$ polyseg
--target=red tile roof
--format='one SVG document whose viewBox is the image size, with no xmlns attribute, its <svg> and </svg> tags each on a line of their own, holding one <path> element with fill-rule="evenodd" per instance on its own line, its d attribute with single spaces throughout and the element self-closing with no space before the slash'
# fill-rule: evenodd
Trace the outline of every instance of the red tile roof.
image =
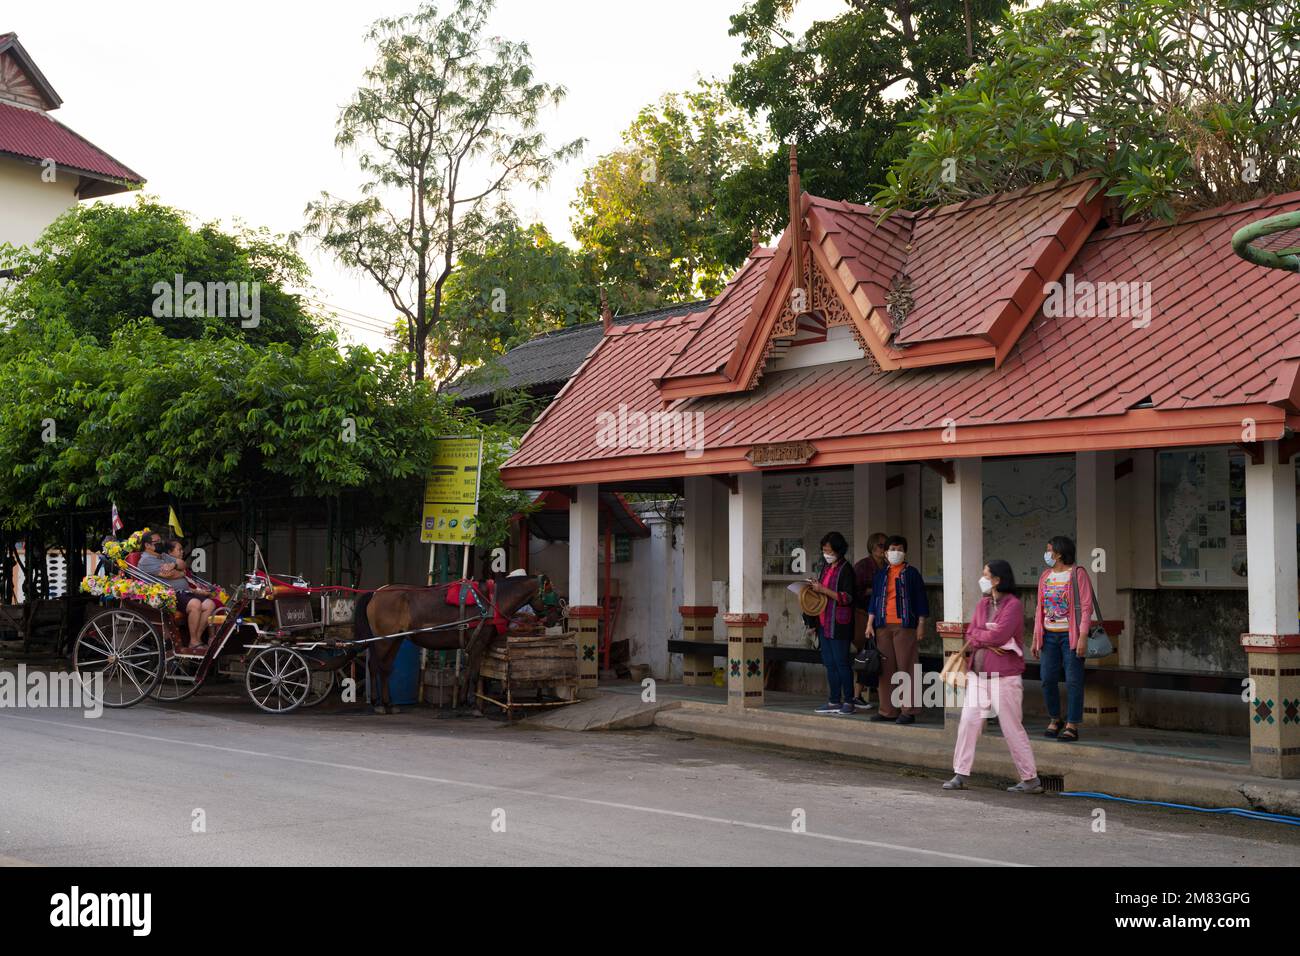
<svg viewBox="0 0 1300 956">
<path fill-rule="evenodd" d="M 984 362 L 879 372 L 868 359 L 771 372 L 750 392 L 691 398 L 665 405 L 653 380 L 663 359 L 699 337 L 698 315 L 617 329 L 603 339 L 565 389 L 541 416 L 502 471 L 507 484 L 521 485 L 746 470 L 743 454 L 753 444 L 807 440 L 819 449 L 813 464 L 1003 454 L 1086 448 L 1127 448 L 1237 441 L 1243 416 L 1256 419 L 1259 440 L 1279 438 L 1288 416 L 1300 416 L 1300 282 L 1293 276 L 1247 263 L 1233 254 L 1229 239 L 1238 228 L 1261 217 L 1300 207 L 1300 193 L 1199 213 L 1172 224 L 1156 223 L 1095 229 L 1068 263 L 1069 280 L 1079 290 L 1089 283 L 1150 283 L 1150 324 L 1120 314 L 1111 318 L 1049 316 L 1039 307 L 999 367 Z M 621 403 L 627 412 L 703 412 L 705 451 L 700 455 L 659 448 L 600 448 L 596 441 L 598 413 L 618 413 Z M 867 237 L 854 240 L 886 257 L 896 245 Z M 940 435 L 947 421 L 957 422 L 959 442 L 944 444 Z M 1271 246 L 1295 245 L 1298 233 L 1272 239 Z M 835 395 L 835 414 L 811 397 Z M 860 281 L 869 285 L 875 280 L 862 268 Z"/>
<path fill-rule="evenodd" d="M 0 152 L 25 159 L 39 162 L 49 159 L 61 166 L 77 172 L 138 185 L 145 181 L 140 175 L 101 150 L 79 135 L 42 112 L 0 102 Z"/>
</svg>

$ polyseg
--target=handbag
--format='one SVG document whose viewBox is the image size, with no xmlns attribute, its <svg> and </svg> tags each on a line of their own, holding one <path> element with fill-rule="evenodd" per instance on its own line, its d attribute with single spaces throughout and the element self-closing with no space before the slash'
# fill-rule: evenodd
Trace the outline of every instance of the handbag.
<svg viewBox="0 0 1300 956">
<path fill-rule="evenodd" d="M 968 642 L 963 644 L 959 651 L 948 656 L 940 673 L 940 678 L 943 683 L 955 689 L 960 689 L 965 687 L 967 681 L 969 666 L 966 653 L 970 647 Z"/>
<path fill-rule="evenodd" d="M 868 637 L 863 647 L 853 658 L 852 667 L 853 671 L 860 675 L 859 683 L 865 686 L 875 685 L 878 681 L 881 669 L 882 656 L 878 650 L 876 637 Z"/>
<path fill-rule="evenodd" d="M 1115 648 L 1101 621 L 1105 619 L 1094 591 L 1093 603 L 1096 614 L 1086 638 L 1085 659 L 1102 658 L 1114 654 Z M 1081 622 L 1081 611 L 1079 591 L 1077 580 L 1078 573 L 1082 573 L 1082 569 L 1076 567 L 1076 573 L 1072 575 L 1073 599 L 1077 630 Z"/>
</svg>

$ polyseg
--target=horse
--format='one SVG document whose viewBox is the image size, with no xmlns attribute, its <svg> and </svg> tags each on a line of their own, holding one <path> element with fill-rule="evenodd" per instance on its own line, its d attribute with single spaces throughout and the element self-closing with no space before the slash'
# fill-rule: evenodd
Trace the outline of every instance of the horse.
<svg viewBox="0 0 1300 956">
<path fill-rule="evenodd" d="M 466 699 L 482 655 L 496 633 L 491 619 L 493 607 L 507 620 L 521 607 L 534 599 L 539 591 L 539 577 L 520 576 L 497 579 L 492 603 L 486 608 L 487 617 L 480 619 L 473 599 L 466 596 L 466 617 L 461 617 L 461 607 L 447 603 L 447 592 L 456 584 L 427 587 L 388 585 L 364 596 L 357 602 L 353 628 L 354 640 L 368 642 L 367 671 L 374 712 L 378 714 L 401 713 L 391 702 L 388 683 L 403 636 L 384 640 L 384 636 L 442 626 L 438 629 L 405 636 L 419 647 L 431 650 L 465 650 L 468 658 L 463 678 L 461 700 Z M 464 627 L 447 626 L 463 622 Z"/>
</svg>

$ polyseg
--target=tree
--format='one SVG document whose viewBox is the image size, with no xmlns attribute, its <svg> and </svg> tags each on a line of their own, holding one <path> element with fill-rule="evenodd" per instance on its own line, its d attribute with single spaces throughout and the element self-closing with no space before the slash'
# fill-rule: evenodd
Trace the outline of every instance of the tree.
<svg viewBox="0 0 1300 956">
<path fill-rule="evenodd" d="M 78 205 L 56 219 L 31 247 L 0 247 L 0 267 L 12 269 L 21 281 L 0 284 L 0 311 L 14 322 L 42 327 L 60 319 L 105 345 L 115 331 L 144 318 L 156 324 L 165 336 L 177 338 L 237 338 L 256 343 L 282 342 L 297 346 L 317 333 L 317 320 L 307 313 L 300 299 L 286 289 L 306 284 L 307 270 L 301 258 L 264 231 L 241 229 L 230 235 L 211 223 L 194 229 L 184 213 L 140 196 L 132 206 Z M 178 276 L 183 284 L 224 287 L 231 283 L 245 304 L 257 303 L 256 322 L 242 320 L 224 295 L 187 312 L 172 302 Z M 220 305 L 227 314 L 218 316 L 208 305 Z M 160 305 L 162 288 L 166 289 L 167 309 Z"/>
<path fill-rule="evenodd" d="M 595 281 L 608 287 L 611 304 L 621 311 L 636 311 L 717 294 L 751 247 L 749 222 L 721 219 L 718 208 L 727 179 L 759 161 L 759 136 L 742 113 L 728 101 L 720 85 L 702 82 L 694 91 L 666 96 L 657 104 L 644 108 L 623 135 L 624 147 L 603 157 L 587 171 L 574 206 L 573 231 L 583 250 L 591 255 Z"/>
<path fill-rule="evenodd" d="M 307 206 L 304 234 L 313 238 L 345 265 L 367 274 L 381 287 L 406 325 L 406 347 L 413 357 L 415 378 L 425 378 L 430 331 L 446 321 L 443 311 L 444 295 L 462 249 L 479 246 L 502 209 L 505 192 L 517 186 L 537 186 L 548 178 L 556 163 L 578 153 L 581 140 L 551 150 L 537 124 L 542 109 L 563 99 L 563 88 L 535 81 L 527 45 L 482 35 L 492 4 L 490 0 L 456 0 L 449 15 L 440 18 L 434 5 L 425 2 L 414 15 L 376 20 L 366 38 L 376 46 L 377 60 L 365 73 L 365 83 L 340 114 L 335 142 L 341 149 L 355 151 L 366 179 L 360 200 L 343 200 L 325 194 Z"/>
<path fill-rule="evenodd" d="M 1099 175 L 1102 188 L 1121 202 L 1124 217 L 1172 218 L 1183 212 L 1300 188 L 1300 29 L 1300 4 L 1267 0 L 1237 0 L 1210 5 L 1168 0 L 1078 0 L 1049 3 L 1014 16 L 996 37 L 992 59 L 961 86 L 934 96 L 912 128 L 915 138 L 888 175 L 876 199 L 887 209 L 954 201 L 1090 171 Z"/>
<path fill-rule="evenodd" d="M 815 194 L 862 202 L 868 199 L 894 159 L 906 148 L 907 134 L 899 125 L 915 116 L 920 101 L 961 80 L 965 69 L 985 53 L 991 29 L 1009 6 L 1008 0 L 889 0 L 845 0 L 846 10 L 835 18 L 815 22 L 798 37 L 787 26 L 799 0 L 749 0 L 731 20 L 731 34 L 742 38 L 743 61 L 734 67 L 727 89 L 733 100 L 752 114 L 765 114 L 769 135 L 778 144 L 798 144 L 803 185 Z M 753 222 L 767 231 L 775 231 L 786 219 L 785 193 L 788 164 L 784 149 L 770 151 L 761 164 L 743 169 L 730 185 L 723 213 L 730 221 Z"/>
<path fill-rule="evenodd" d="M 599 312 L 599 301 L 595 286 L 582 271 L 579 254 L 551 236 L 543 225 L 522 226 L 511 216 L 494 224 L 484 245 L 464 252 L 446 286 L 443 308 L 445 321 L 433 329 L 429 339 L 433 376 L 446 384 L 459 372 L 479 366 L 516 345 L 546 331 L 594 320 Z"/>
</svg>

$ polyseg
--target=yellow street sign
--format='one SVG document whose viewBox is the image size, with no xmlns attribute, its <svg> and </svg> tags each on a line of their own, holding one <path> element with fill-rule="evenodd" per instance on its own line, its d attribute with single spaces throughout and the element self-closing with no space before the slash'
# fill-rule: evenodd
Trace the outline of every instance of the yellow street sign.
<svg viewBox="0 0 1300 956">
<path fill-rule="evenodd" d="M 473 542 L 476 532 L 476 520 L 482 450 L 480 438 L 452 437 L 437 440 L 434 458 L 424 492 L 420 543 L 466 545 Z"/>
</svg>

